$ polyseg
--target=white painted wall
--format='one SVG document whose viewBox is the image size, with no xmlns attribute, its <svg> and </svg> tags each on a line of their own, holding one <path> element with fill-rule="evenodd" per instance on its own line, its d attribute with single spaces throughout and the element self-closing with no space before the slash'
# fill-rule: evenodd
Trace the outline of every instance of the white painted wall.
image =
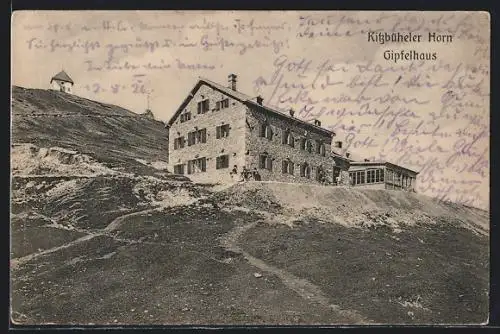
<svg viewBox="0 0 500 334">
<path fill-rule="evenodd" d="M 73 85 L 71 83 L 58 80 L 52 80 L 51 85 L 51 89 L 68 93 L 72 93 L 72 87 Z"/>
</svg>

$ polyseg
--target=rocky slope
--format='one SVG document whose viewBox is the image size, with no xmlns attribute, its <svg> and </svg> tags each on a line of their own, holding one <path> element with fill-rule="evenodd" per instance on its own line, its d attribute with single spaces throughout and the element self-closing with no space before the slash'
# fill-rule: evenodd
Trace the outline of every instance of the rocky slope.
<svg viewBox="0 0 500 334">
<path fill-rule="evenodd" d="M 30 143 L 43 148 L 49 148 L 54 146 L 76 151 L 91 156 L 100 162 L 140 173 L 146 173 L 149 169 L 135 159 L 140 159 L 150 161 L 168 161 L 168 133 L 163 123 L 116 106 L 85 99 L 77 96 L 50 90 L 30 89 L 14 86 L 12 90 L 12 143 Z"/>
<path fill-rule="evenodd" d="M 240 183 L 231 185 L 198 185 L 183 177 L 175 177 L 164 169 L 165 146 L 163 125 L 114 106 L 111 113 L 99 103 L 52 92 L 14 88 L 11 221 L 11 319 L 18 324 L 365 324 L 483 323 L 488 317 L 489 266 L 489 213 L 464 206 L 442 203 L 424 196 L 405 192 L 263 182 Z M 71 118 L 67 111 L 80 113 Z"/>
</svg>

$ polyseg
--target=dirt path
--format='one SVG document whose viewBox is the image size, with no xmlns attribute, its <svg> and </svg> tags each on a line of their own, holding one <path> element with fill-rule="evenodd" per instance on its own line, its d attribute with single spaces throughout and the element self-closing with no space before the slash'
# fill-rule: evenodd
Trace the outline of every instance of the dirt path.
<svg viewBox="0 0 500 334">
<path fill-rule="evenodd" d="M 105 232 L 110 232 L 115 230 L 122 225 L 125 220 L 132 217 L 139 216 L 157 211 L 158 211 L 158 208 L 151 208 L 147 209 L 130 213 L 120 216 L 115 219 L 102 230 Z"/>
<path fill-rule="evenodd" d="M 11 259 L 10 264 L 12 269 L 16 269 L 20 265 L 30 261 L 41 256 L 53 253 L 63 249 L 65 249 L 81 243 L 92 239 L 99 236 L 109 236 L 114 238 L 118 241 L 131 242 L 127 239 L 122 239 L 116 238 L 109 233 L 115 230 L 127 219 L 135 216 L 139 216 L 145 214 L 158 210 L 158 208 L 149 209 L 143 210 L 125 214 L 116 218 L 101 231 L 91 232 L 90 233 L 80 229 L 77 230 L 80 232 L 87 233 L 87 235 L 83 236 L 65 244 L 21 257 Z"/>
<path fill-rule="evenodd" d="M 250 264 L 263 271 L 276 276 L 289 288 L 308 301 L 319 304 L 330 309 L 346 319 L 348 323 L 365 324 L 373 322 L 354 311 L 344 310 L 339 306 L 331 303 L 318 286 L 304 279 L 298 277 L 282 269 L 273 266 L 249 254 L 238 245 L 239 238 L 247 231 L 258 224 L 254 222 L 243 225 L 238 225 L 228 232 L 221 240 L 221 246 L 230 251 L 241 254 Z M 270 214 L 266 213 L 266 216 Z"/>
</svg>

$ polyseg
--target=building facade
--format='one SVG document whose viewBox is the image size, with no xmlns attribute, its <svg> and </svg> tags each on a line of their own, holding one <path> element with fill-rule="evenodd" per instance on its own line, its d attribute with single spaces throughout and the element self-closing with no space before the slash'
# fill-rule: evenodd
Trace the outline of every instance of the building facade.
<svg viewBox="0 0 500 334">
<path fill-rule="evenodd" d="M 239 92 L 237 88 L 236 76 L 232 74 L 228 78 L 228 87 L 200 78 L 167 124 L 169 131 L 169 162 L 170 170 L 177 174 L 184 174 L 196 182 L 222 183 L 235 181 L 243 170 L 257 171 L 262 181 L 271 181 L 339 185 L 360 185 L 352 182 L 353 172 L 357 166 L 348 155 L 338 154 L 332 147 L 340 143 L 334 140 L 335 133 L 322 127 L 318 119 L 308 122 L 294 117 L 293 110 L 283 111 L 265 106 L 261 97 L 252 97 Z"/>
</svg>

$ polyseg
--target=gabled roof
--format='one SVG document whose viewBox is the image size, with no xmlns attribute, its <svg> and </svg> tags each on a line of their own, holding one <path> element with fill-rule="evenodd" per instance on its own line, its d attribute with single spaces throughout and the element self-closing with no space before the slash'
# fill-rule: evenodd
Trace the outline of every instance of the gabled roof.
<svg viewBox="0 0 500 334">
<path fill-rule="evenodd" d="M 198 81 L 187 96 L 171 118 L 170 119 L 167 124 L 171 126 L 175 120 L 189 102 L 201 85 L 205 84 L 216 90 L 241 102 L 246 104 L 262 108 L 274 114 L 300 123 L 335 136 L 334 132 L 327 129 L 305 121 L 291 116 L 286 112 L 273 107 L 271 107 L 259 104 L 255 101 L 255 98 L 240 92 L 224 86 L 210 80 L 200 77 Z"/>
<path fill-rule="evenodd" d="M 73 80 L 71 79 L 67 73 L 63 70 L 62 71 L 58 73 L 54 76 L 51 78 L 51 82 L 54 80 L 58 80 L 71 83 L 72 84 L 74 84 Z"/>
</svg>

